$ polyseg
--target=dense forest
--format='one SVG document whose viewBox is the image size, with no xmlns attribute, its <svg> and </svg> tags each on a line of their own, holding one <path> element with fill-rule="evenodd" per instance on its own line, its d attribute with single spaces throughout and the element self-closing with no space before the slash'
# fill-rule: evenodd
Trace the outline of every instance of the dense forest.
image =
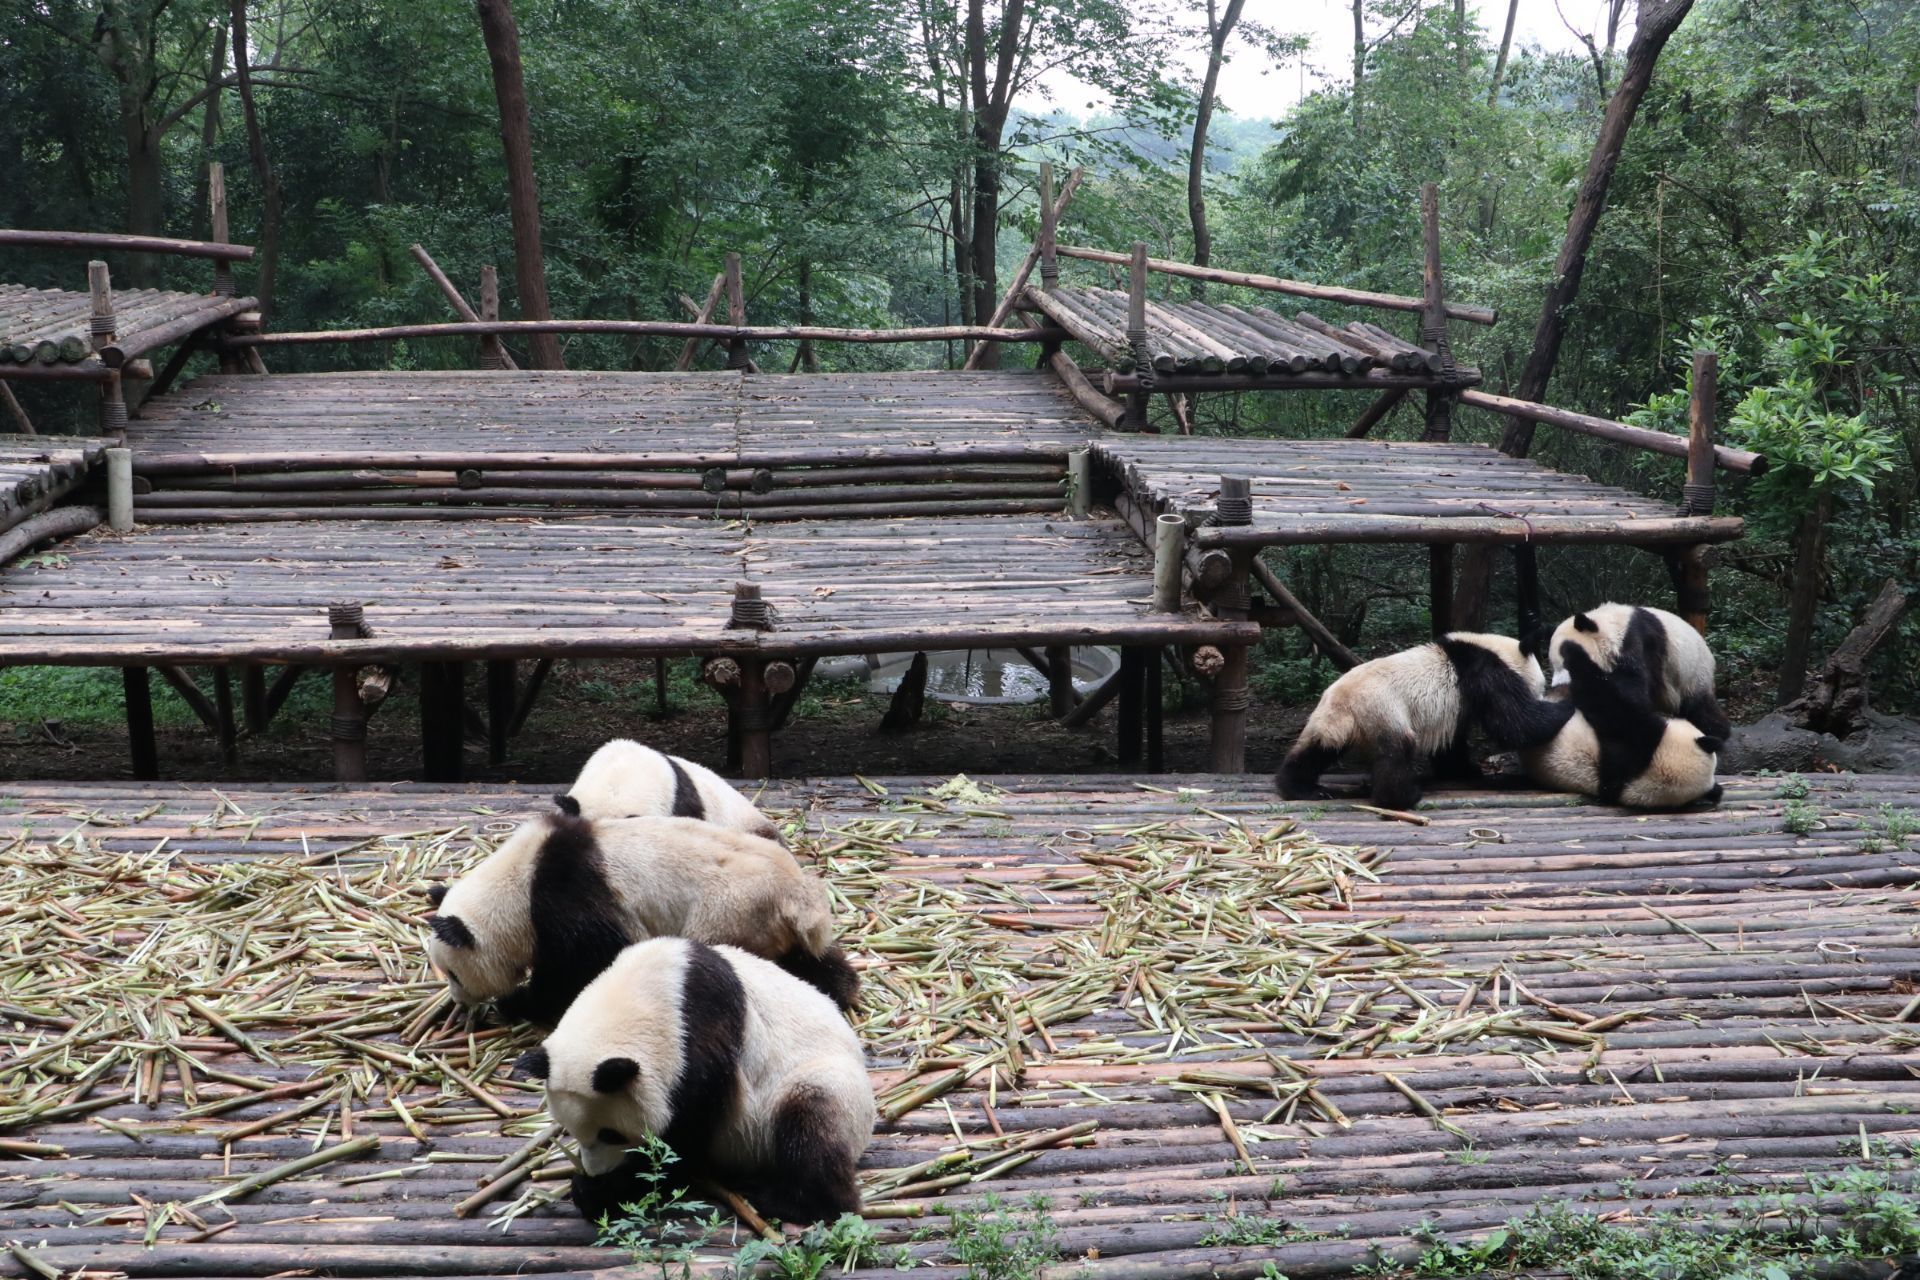
<svg viewBox="0 0 1920 1280">
<path fill-rule="evenodd" d="M 1550 363 L 1535 369 L 1536 330 L 1607 106 L 1630 76 L 1631 9 L 1615 0 L 1577 53 L 1542 52 L 1475 25 L 1461 0 L 1355 0 L 1353 63 L 1271 123 L 1262 102 L 1216 102 L 1210 69 L 1231 58 L 1296 68 L 1303 41 L 1243 19 L 1243 1 L 1012 0 L 895 4 L 869 0 L 520 0 L 512 6 L 530 111 L 548 306 L 561 317 L 679 318 L 731 252 L 742 254 L 753 321 L 886 326 L 971 322 L 989 313 L 1035 229 L 1035 163 L 1087 167 L 1062 238 L 1298 278 L 1419 293 L 1419 185 L 1440 183 L 1449 292 L 1500 311 L 1499 325 L 1453 336 L 1494 392 L 1520 388 L 1557 404 L 1682 431 L 1692 351 L 1718 351 L 1723 435 L 1775 462 L 1722 500 L 1749 521 L 1749 538 L 1716 555 L 1714 633 L 1736 706 L 1753 712 L 1792 692 L 1888 579 L 1920 587 L 1920 96 L 1920 6 L 1897 0 L 1660 0 L 1682 14 L 1627 134 Z M 0 225 L 205 235 L 207 161 L 226 166 L 236 237 L 261 246 L 240 283 L 261 295 L 278 330 L 448 319 L 444 300 L 408 252 L 418 241 L 460 282 L 499 267 L 506 315 L 538 313 L 516 264 L 508 175 L 484 21 L 508 13 L 504 1 L 296 0 L 15 0 L 0 23 Z M 1377 651 L 1424 628 L 1425 586 L 1399 553 L 1314 548 L 1288 562 L 1297 592 L 1347 640 Z M 1209 433 L 1332 435 L 1350 423 L 1364 402 L 1354 393 L 1306 397 L 1214 395 L 1197 399 L 1196 430 Z M 1658 560 L 1565 553 L 1541 562 L 1549 607 L 1669 596 Z M 1543 429 L 1533 451 L 1556 466 L 1661 494 L 1678 494 L 1677 465 Z M 276 368 L 467 366 L 470 346 L 445 341 L 282 350 Z M 958 365 L 959 348 L 781 347 L 763 353 L 768 368 Z M 670 366 L 678 342 L 580 337 L 532 358 L 603 369 Z M 1920 624 L 1879 655 L 1875 704 L 1904 711 L 1920 703 Z M 1307 695 L 1331 673 L 1291 635 L 1269 639 L 1263 676 L 1274 695 Z M 71 262 L 0 256 L 0 278 L 72 287 Z M 1063 67 L 1099 104 L 1046 99 Z M 1497 441 L 1503 422 L 1469 411 L 1462 435 Z M 202 288 L 190 265 L 145 266 Z"/>
</svg>

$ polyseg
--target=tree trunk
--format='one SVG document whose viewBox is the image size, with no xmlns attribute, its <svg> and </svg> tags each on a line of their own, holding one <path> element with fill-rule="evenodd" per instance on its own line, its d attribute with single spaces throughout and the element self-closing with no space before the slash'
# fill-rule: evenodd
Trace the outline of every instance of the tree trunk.
<svg viewBox="0 0 1920 1280">
<path fill-rule="evenodd" d="M 811 290 L 811 261 L 803 257 L 798 266 L 799 324 L 808 327 L 814 323 Z M 819 373 L 819 365 L 814 345 L 811 339 L 802 339 L 798 345 L 796 360 L 798 367 L 809 373 Z"/>
<path fill-rule="evenodd" d="M 1503 34 L 1491 82 L 1488 102 L 1489 106 L 1496 105 L 1508 62 L 1519 4 L 1519 0 L 1509 0 L 1509 6 Z"/>
<path fill-rule="evenodd" d="M 990 316 L 998 303 L 996 255 L 1001 172 L 1001 146 L 1024 13 L 1024 0 L 1007 0 L 1002 9 L 994 75 L 989 80 L 984 0 L 968 0 L 966 46 L 972 111 L 973 189 L 970 257 L 974 318 Z M 998 350 L 990 346 L 982 355 L 979 368 L 998 368 Z"/>
<path fill-rule="evenodd" d="M 1796 534 L 1796 557 L 1791 580 L 1784 652 L 1779 677 L 1777 703 L 1784 704 L 1799 698 L 1804 688 L 1820 591 L 1826 534 L 1832 507 L 1831 490 L 1822 488 L 1818 493 L 1814 507 L 1804 515 Z"/>
<path fill-rule="evenodd" d="M 1466 10 L 1466 0 L 1454 0 L 1454 36 L 1456 44 L 1457 71 L 1464 80 L 1469 68 L 1469 59 L 1468 16 Z"/>
<path fill-rule="evenodd" d="M 1191 143 L 1188 182 L 1188 205 L 1193 235 L 1193 263 L 1204 267 L 1210 263 L 1210 233 L 1207 225 L 1204 188 L 1205 155 L 1219 74 L 1224 58 L 1224 47 L 1241 15 L 1246 0 L 1228 0 L 1224 14 L 1216 18 L 1215 0 L 1208 0 L 1209 58 L 1198 103 Z M 1204 282 L 1196 281 L 1192 288 L 1195 298 L 1204 297 Z"/>
<path fill-rule="evenodd" d="M 255 259 L 257 269 L 254 293 L 259 299 L 263 317 L 270 316 L 273 304 L 274 282 L 282 223 L 281 190 L 266 150 L 253 94 L 250 69 L 250 46 L 247 34 L 246 0 L 232 0 L 231 8 L 235 73 L 253 171 L 261 191 L 263 212 Z"/>
<path fill-rule="evenodd" d="M 202 118 L 201 157 L 197 169 L 194 202 L 194 225 L 199 238 L 210 238 L 209 168 L 218 139 L 220 119 L 220 84 L 225 72 L 227 49 L 227 30 L 224 24 L 216 24 L 205 87 L 206 95 Z"/>
<path fill-rule="evenodd" d="M 1660 51 L 1692 7 L 1693 0 L 1641 0 L 1637 28 L 1627 50 L 1624 71 L 1606 109 L 1584 181 L 1578 193 L 1548 291 L 1535 330 L 1532 348 L 1513 396 L 1537 402 L 1545 399 L 1565 332 L 1569 312 L 1578 294 L 1588 252 L 1604 208 L 1609 184 L 1640 102 L 1648 89 Z M 1456 625 L 1471 629 L 1485 626 L 1493 560 L 1492 547 L 1470 548 L 1462 564 L 1456 608 Z M 1499 447 L 1508 455 L 1524 457 L 1529 450 L 1535 425 L 1529 420 L 1510 418 Z"/>
<path fill-rule="evenodd" d="M 1352 0 L 1352 13 L 1354 32 L 1352 67 L 1353 79 L 1351 102 L 1352 120 L 1354 133 L 1358 136 L 1362 129 L 1362 89 L 1364 80 L 1366 56 L 1365 29 L 1365 0 Z"/>
<path fill-rule="evenodd" d="M 518 32 L 509 0 L 475 0 L 488 53 L 500 116 L 500 129 L 507 171 L 509 205 L 515 248 L 516 285 L 521 319 L 551 320 L 541 241 L 539 203 L 532 153 L 530 119 L 523 78 Z M 546 334 L 529 337 L 530 365 L 538 370 L 565 368 L 557 335 Z"/>
</svg>

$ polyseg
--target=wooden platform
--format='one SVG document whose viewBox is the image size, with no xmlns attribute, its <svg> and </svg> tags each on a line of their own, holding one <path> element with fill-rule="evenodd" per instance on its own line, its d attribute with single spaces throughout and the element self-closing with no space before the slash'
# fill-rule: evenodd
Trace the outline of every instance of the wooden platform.
<svg viewBox="0 0 1920 1280">
<path fill-rule="evenodd" d="M 1275 804 L 1261 779 L 1020 778 L 972 794 L 937 779 L 779 783 L 760 798 L 834 886 L 843 933 L 867 976 L 862 1035 L 887 1112 L 862 1173 L 880 1233 L 929 1265 L 912 1274 L 954 1280 L 946 1214 L 990 1194 L 1047 1197 L 1067 1274 L 1114 1280 L 1176 1275 L 1329 1277 L 1418 1253 L 1415 1228 L 1465 1240 L 1543 1204 L 1633 1227 L 1656 1214 L 1697 1213 L 1703 1231 L 1738 1214 L 1811 1204 L 1808 1180 L 1862 1167 L 1909 1186 L 1920 1112 L 1920 1057 L 1912 1024 L 1920 852 L 1889 834 L 1920 807 L 1920 778 L 1818 777 L 1797 810 L 1812 834 L 1787 835 L 1780 779 L 1734 779 L 1720 811 L 1646 817 L 1520 792 L 1440 793 L 1414 827 L 1345 808 Z M 158 1276 L 584 1276 L 626 1265 L 565 1207 L 540 1204 L 564 1166 L 543 1149 L 460 1218 L 454 1210 L 543 1127 L 537 1100 L 504 1070 L 528 1038 L 446 1022 L 421 952 L 420 892 L 540 803 L 545 790 L 25 784 L 0 797 L 6 883 L 0 1035 L 14 1064 L 0 1106 L 0 1233 L 47 1267 Z M 983 1145 L 942 1165 L 985 1180 L 912 1190 L 962 1139 Z M 239 1179 L 272 1171 L 278 1181 L 206 1199 Z M 282 1167 L 318 1151 L 328 1158 L 304 1172 Z M 0 1274 L 28 1274 L 2 1252 Z"/>
<path fill-rule="evenodd" d="M 92 300 L 88 293 L 0 283 L 0 379 L 69 376 L 104 378 L 110 370 L 93 351 L 89 334 Z M 132 358 L 212 326 L 233 315 L 257 306 L 255 299 L 148 289 L 121 289 L 112 294 L 116 322 L 114 367 L 121 356 Z"/>
<path fill-rule="evenodd" d="M 100 460 L 111 441 L 99 438 L 71 437 L 48 437 L 0 434 L 0 533 L 46 507 L 80 483 Z"/>
<path fill-rule="evenodd" d="M 1599 543 L 1614 545 L 1685 545 L 1730 540 L 1742 536 L 1743 522 L 1737 517 L 1681 517 L 1671 505 L 1474 444 L 1357 440 L 1167 439 L 1105 433 L 1094 442 L 1096 459 L 1132 498 L 1151 514 L 1178 512 L 1197 525 L 1213 517 L 1221 476 L 1250 478 L 1253 510 L 1250 525 L 1199 527 L 1193 538 L 1203 546 L 1273 546 L 1318 543 L 1404 542 Z"/>
<path fill-rule="evenodd" d="M 1128 294 L 1124 291 L 1081 286 L 1062 286 L 1049 290 L 1029 286 L 1024 295 L 1025 306 L 1046 316 L 1099 356 L 1112 372 L 1203 378 L 1228 375 L 1257 386 L 1374 385 L 1383 387 L 1464 386 L 1480 382 L 1479 371 L 1468 368 L 1449 369 L 1445 357 L 1362 320 L 1335 327 L 1308 312 L 1190 300 L 1148 298 L 1145 309 L 1147 338 L 1144 364 L 1128 342 Z"/>
<path fill-rule="evenodd" d="M 139 527 L 127 537 L 99 531 L 61 543 L 53 560 L 0 571 L 0 664 L 47 662 L 72 665 L 220 664 L 242 660 L 309 663 L 702 653 L 840 654 L 1050 642 L 1069 629 L 1076 643 L 1249 643 L 1259 635 L 1252 623 L 1150 612 L 1148 556 L 1118 521 L 1022 516 L 917 520 L 807 521 L 755 527 L 711 520 L 608 516 L 595 518 L 381 521 L 347 519 Z M 728 629 L 735 582 L 758 582 L 777 615 L 773 631 Z M 373 639 L 329 641 L 327 606 L 360 601 Z"/>
</svg>

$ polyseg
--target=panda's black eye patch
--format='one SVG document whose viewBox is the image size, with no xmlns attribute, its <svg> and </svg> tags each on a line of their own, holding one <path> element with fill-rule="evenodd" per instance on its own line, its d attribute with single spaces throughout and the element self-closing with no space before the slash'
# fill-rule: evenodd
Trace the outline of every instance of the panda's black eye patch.
<svg viewBox="0 0 1920 1280">
<path fill-rule="evenodd" d="M 597 1136 L 599 1143 L 622 1146 L 630 1145 L 627 1139 L 619 1133 L 609 1128 L 602 1128 Z"/>
</svg>

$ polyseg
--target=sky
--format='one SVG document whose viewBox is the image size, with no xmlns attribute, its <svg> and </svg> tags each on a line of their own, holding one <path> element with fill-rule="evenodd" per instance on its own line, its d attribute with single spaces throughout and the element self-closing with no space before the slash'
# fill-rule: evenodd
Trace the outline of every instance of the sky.
<svg viewBox="0 0 1920 1280">
<path fill-rule="evenodd" d="M 1229 111 L 1242 118 L 1275 118 L 1324 83 L 1349 81 L 1352 61 L 1351 0 L 1247 0 L 1244 18 L 1277 32 L 1309 35 L 1312 45 L 1304 61 L 1281 66 L 1237 39 L 1231 46 L 1231 60 L 1222 68 L 1219 96 Z M 1514 38 L 1516 47 L 1532 44 L 1551 50 L 1576 50 L 1583 47 L 1565 23 L 1596 35 L 1596 42 L 1604 44 L 1606 0 L 1520 0 Z M 1044 81 L 1055 106 L 1079 115 L 1103 108 L 1107 104 L 1069 76 L 1061 74 Z M 1506 15 L 1506 0 L 1469 0 L 1468 8 L 1496 42 Z M 1197 49 L 1185 60 L 1196 83 L 1205 69 L 1205 54 Z M 1631 5 L 1618 42 L 1623 48 L 1631 28 Z"/>
</svg>

